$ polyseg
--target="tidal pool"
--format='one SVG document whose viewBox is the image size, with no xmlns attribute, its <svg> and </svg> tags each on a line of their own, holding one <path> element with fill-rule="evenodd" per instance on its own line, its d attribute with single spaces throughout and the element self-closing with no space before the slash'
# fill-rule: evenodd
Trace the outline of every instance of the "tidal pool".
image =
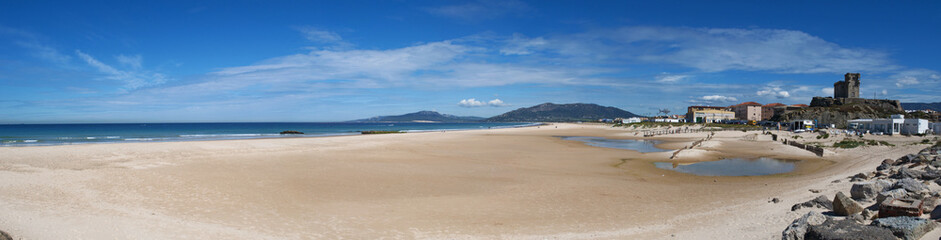
<svg viewBox="0 0 941 240">
<path fill-rule="evenodd" d="M 633 150 L 643 153 L 652 152 L 661 152 L 672 151 L 669 149 L 663 149 L 655 147 L 655 145 L 660 143 L 663 141 L 649 140 L 637 140 L 615 139 L 611 139 L 599 137 L 568 136 L 567 136 L 559 138 L 565 140 L 580 141 L 592 146 L 610 148 Z"/>
<path fill-rule="evenodd" d="M 654 162 L 655 166 L 662 169 L 666 169 L 684 173 L 702 176 L 752 176 L 776 174 L 790 172 L 795 169 L 794 161 L 788 161 L 762 157 L 756 159 L 730 158 L 716 161 L 700 162 L 688 164 L 669 162 Z"/>
</svg>

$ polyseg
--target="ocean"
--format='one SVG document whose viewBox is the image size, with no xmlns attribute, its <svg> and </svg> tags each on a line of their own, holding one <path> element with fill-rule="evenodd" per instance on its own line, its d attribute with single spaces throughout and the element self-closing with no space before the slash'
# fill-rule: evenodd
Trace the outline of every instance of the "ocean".
<svg viewBox="0 0 941 240">
<path fill-rule="evenodd" d="M 112 124 L 18 124 L 0 125 L 0 147 L 61 145 L 128 142 L 151 142 L 219 140 L 292 137 L 316 137 L 360 134 L 360 131 L 402 131 L 407 132 L 469 130 L 474 129 L 505 128 L 535 125 L 534 123 L 135 123 L 116 123 Z M 281 135 L 280 132 L 289 130 L 303 132 L 303 135 Z"/>
</svg>

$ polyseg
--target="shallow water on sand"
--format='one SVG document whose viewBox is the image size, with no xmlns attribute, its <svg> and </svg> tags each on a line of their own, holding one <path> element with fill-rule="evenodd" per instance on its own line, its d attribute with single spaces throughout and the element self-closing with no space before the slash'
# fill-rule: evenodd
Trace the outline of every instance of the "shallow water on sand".
<svg viewBox="0 0 941 240">
<path fill-rule="evenodd" d="M 702 176 L 753 176 L 777 174 L 791 172 L 795 169 L 795 161 L 788 161 L 762 157 L 756 159 L 732 158 L 715 161 L 701 162 L 686 164 L 671 162 L 654 162 L 655 166 L 662 169 L 666 169 L 684 173 Z"/>
<path fill-rule="evenodd" d="M 662 143 L 662 141 L 652 140 L 638 140 L 616 139 L 611 139 L 599 137 L 568 136 L 567 136 L 559 138 L 566 140 L 580 141 L 592 146 L 610 148 L 624 149 L 637 151 L 642 153 L 653 152 L 661 152 L 672 151 L 669 149 L 663 149 L 655 147 L 656 144 Z"/>
</svg>

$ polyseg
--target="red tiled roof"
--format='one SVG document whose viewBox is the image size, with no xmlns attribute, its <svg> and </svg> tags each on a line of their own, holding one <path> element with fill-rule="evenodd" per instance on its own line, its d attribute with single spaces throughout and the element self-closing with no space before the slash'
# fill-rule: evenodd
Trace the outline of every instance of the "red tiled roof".
<svg viewBox="0 0 941 240">
<path fill-rule="evenodd" d="M 763 106 L 766 107 L 771 107 L 786 106 L 785 104 L 779 103 L 771 103 Z"/>
<path fill-rule="evenodd" d="M 794 104 L 796 105 L 792 105 L 790 106 L 799 107 L 807 107 L 810 105 L 804 104 Z"/>
<path fill-rule="evenodd" d="M 744 105 L 757 106 L 761 106 L 763 105 L 755 102 L 749 101 L 750 102 L 745 102 L 737 105 Z"/>
</svg>

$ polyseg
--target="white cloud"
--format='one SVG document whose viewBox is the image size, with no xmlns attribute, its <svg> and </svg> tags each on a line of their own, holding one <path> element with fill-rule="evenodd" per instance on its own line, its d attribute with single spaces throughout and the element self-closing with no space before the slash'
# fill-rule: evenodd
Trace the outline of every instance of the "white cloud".
<svg viewBox="0 0 941 240">
<path fill-rule="evenodd" d="M 616 29 L 603 29 L 584 33 L 561 36 L 547 40 L 555 52 L 563 55 L 592 59 L 619 59 L 655 63 L 671 63 L 708 72 L 718 72 L 730 70 L 765 71 L 784 73 L 844 73 L 848 71 L 861 71 L 874 72 L 885 71 L 900 68 L 890 63 L 887 53 L 872 50 L 847 48 L 801 31 L 774 29 L 681 28 L 676 27 L 625 27 Z"/>
<path fill-rule="evenodd" d="M 833 92 L 834 94 L 834 89 L 833 87 L 829 87 L 827 88 L 822 88 L 821 90 L 821 94 L 822 92 L 823 96 L 832 96 Z"/>
<path fill-rule="evenodd" d="M 475 99 L 476 98 L 471 98 L 469 99 L 465 99 L 461 100 L 458 104 L 458 106 L 465 107 L 469 107 L 467 108 L 474 107 L 481 107 L 486 105 L 486 104 L 482 102 Z"/>
<path fill-rule="evenodd" d="M 338 43 L 343 41 L 342 37 L 338 34 L 334 32 L 319 29 L 311 27 L 302 27 L 298 29 L 304 36 L 307 40 L 314 42 L 323 43 Z"/>
<path fill-rule="evenodd" d="M 737 98 L 729 96 L 713 95 L 708 95 L 710 96 L 705 96 L 701 97 L 702 100 L 712 102 L 733 102 L 738 100 Z"/>
<path fill-rule="evenodd" d="M 495 107 L 499 107 L 508 106 L 508 104 L 505 104 L 502 100 L 498 99 L 494 99 L 489 101 L 485 103 L 486 102 L 479 101 L 474 98 L 468 98 L 470 99 L 465 99 L 461 100 L 458 104 L 458 106 L 463 107 L 469 108 L 478 107 L 488 106 Z"/>
<path fill-rule="evenodd" d="M 766 88 L 755 93 L 759 96 L 769 96 L 779 98 L 786 98 L 790 97 L 791 94 L 787 91 L 783 90 L 779 87 L 766 87 Z"/>
<path fill-rule="evenodd" d="M 134 69 L 138 69 L 142 68 L 142 56 L 140 55 L 126 56 L 128 55 L 118 55 L 117 57 L 116 55 L 116 60 L 121 64 L 130 67 Z"/>
<path fill-rule="evenodd" d="M 659 76 L 656 78 L 656 82 L 665 83 L 675 83 L 690 77 L 689 75 L 672 75 L 666 74 L 664 75 Z"/>
<path fill-rule="evenodd" d="M 162 74 L 158 73 L 153 73 L 145 71 L 125 71 L 119 70 L 109 65 L 103 63 L 91 56 L 79 50 L 76 50 L 76 55 L 88 64 L 96 69 L 100 72 L 107 75 L 107 79 L 115 80 L 124 82 L 123 91 L 132 90 L 140 88 L 162 84 L 166 82 L 168 78 Z M 139 60 L 137 62 L 139 65 Z"/>
<path fill-rule="evenodd" d="M 489 106 L 496 107 L 508 106 L 508 104 L 505 104 L 502 100 L 498 99 L 493 99 L 487 103 Z"/>
<path fill-rule="evenodd" d="M 528 38 L 520 34 L 513 34 L 512 38 L 506 41 L 506 45 L 498 51 L 504 55 L 527 55 L 539 50 L 546 46 L 548 43 L 545 39 L 541 37 L 535 38 Z"/>
<path fill-rule="evenodd" d="M 36 57 L 50 61 L 60 65 L 65 65 L 70 61 L 71 57 L 67 55 L 62 54 L 57 50 L 51 47 L 36 42 L 28 41 L 30 42 L 24 41 L 15 43 L 25 48 L 32 50 L 32 52 Z"/>
<path fill-rule="evenodd" d="M 941 82 L 941 75 L 936 71 L 925 69 L 910 69 L 892 75 L 890 79 L 894 80 L 897 87 L 902 88 L 909 86 L 915 86 L 915 87 L 927 85 L 935 85 L 930 83 L 936 83 Z"/>
</svg>

